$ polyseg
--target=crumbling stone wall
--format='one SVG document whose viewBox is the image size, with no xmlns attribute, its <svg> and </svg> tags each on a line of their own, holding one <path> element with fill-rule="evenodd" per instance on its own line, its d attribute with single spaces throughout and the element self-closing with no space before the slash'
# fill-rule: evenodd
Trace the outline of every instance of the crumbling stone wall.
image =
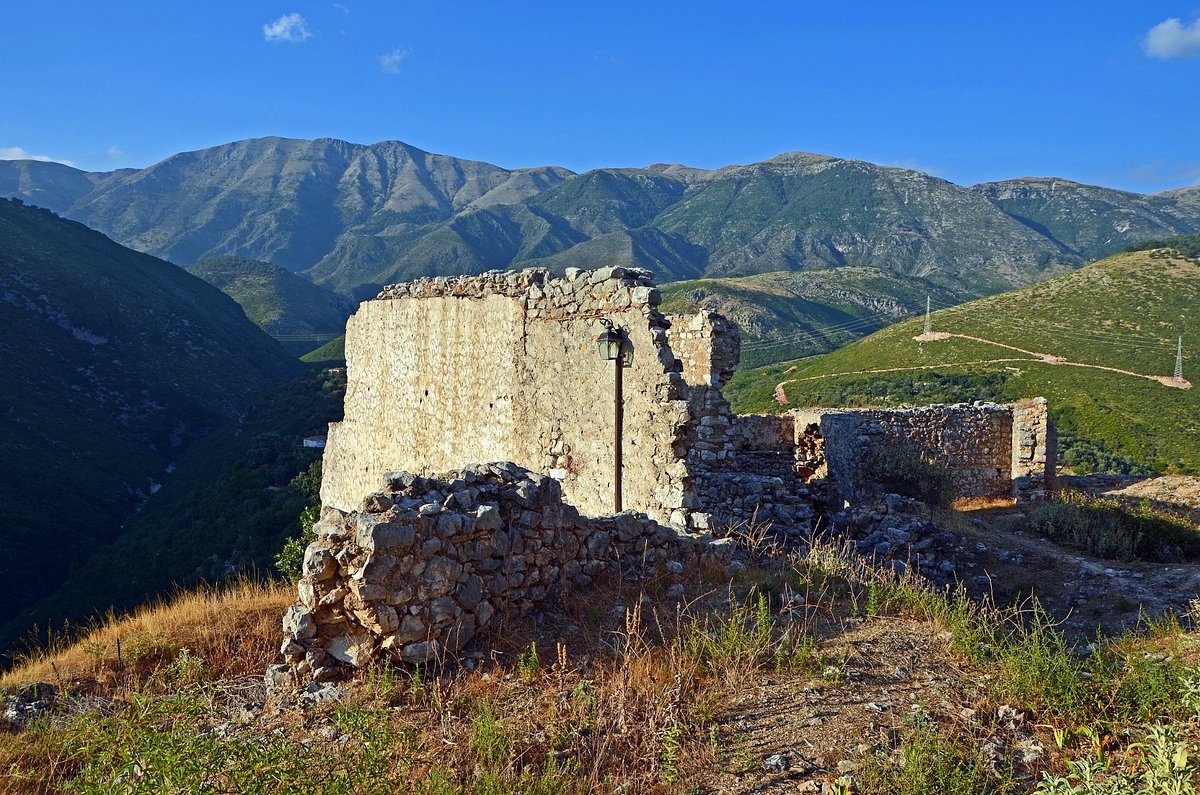
<svg viewBox="0 0 1200 795">
<path fill-rule="evenodd" d="M 862 487 L 858 475 L 860 463 L 872 445 L 912 445 L 948 469 L 959 497 L 1016 497 L 1021 501 L 1044 498 L 1047 473 L 1052 477 L 1054 466 L 1047 449 L 1047 439 L 1052 433 L 1043 397 L 1025 403 L 1004 405 L 984 402 L 899 409 L 799 409 L 788 412 L 793 418 L 796 470 L 810 480 L 823 477 L 839 496 L 851 499 L 861 496 Z"/>
<path fill-rule="evenodd" d="M 348 324 L 346 339 L 348 381 L 344 420 L 329 427 L 322 504 L 350 512 L 388 471 L 408 470 L 425 474 L 452 469 L 474 461 L 509 460 L 558 479 L 568 501 L 589 515 L 612 513 L 614 485 L 614 365 L 599 358 L 594 341 L 605 318 L 624 330 L 628 340 L 624 381 L 623 504 L 663 520 L 685 521 L 695 491 L 686 466 L 690 416 L 682 379 L 667 340 L 668 321 L 657 309 L 660 298 L 648 271 L 608 267 L 591 272 L 569 269 L 567 278 L 553 278 L 543 269 L 432 279 L 387 287 L 377 299 L 363 303 Z"/>
<path fill-rule="evenodd" d="M 720 532 L 742 529 L 750 523 L 772 523 L 779 529 L 802 533 L 809 528 L 812 514 L 807 491 L 796 478 L 790 434 L 780 431 L 790 420 L 774 416 L 735 417 L 721 390 L 735 371 L 740 355 L 740 337 L 735 324 L 717 313 L 703 311 L 692 317 L 672 317 L 667 340 L 679 361 L 691 417 L 687 462 L 694 489 L 689 525 L 696 528 L 711 528 Z"/>
<path fill-rule="evenodd" d="M 326 509 L 316 528 L 318 539 L 307 548 L 297 601 L 285 614 L 283 653 L 288 665 L 272 668 L 272 677 L 322 680 L 336 675 L 335 661 L 361 667 L 384 652 L 410 662 L 420 662 L 455 651 L 507 611 L 525 612 L 543 601 L 589 586 L 596 577 L 621 569 L 636 573 L 661 570 L 678 575 L 707 555 L 718 562 L 727 559 L 732 546 L 705 536 L 693 537 L 630 511 L 606 518 L 587 518 L 563 499 L 560 482 L 507 463 L 472 466 L 431 479 L 403 472 L 386 475 L 383 489 L 367 496 L 353 512 Z"/>
<path fill-rule="evenodd" d="M 1055 488 L 1055 476 L 1057 465 L 1057 433 L 1049 419 L 1047 402 L 1044 397 L 1018 403 L 1013 406 L 1012 441 L 1012 461 L 1011 470 L 1014 492 L 1019 501 L 1035 501 L 1043 499 Z"/>
</svg>

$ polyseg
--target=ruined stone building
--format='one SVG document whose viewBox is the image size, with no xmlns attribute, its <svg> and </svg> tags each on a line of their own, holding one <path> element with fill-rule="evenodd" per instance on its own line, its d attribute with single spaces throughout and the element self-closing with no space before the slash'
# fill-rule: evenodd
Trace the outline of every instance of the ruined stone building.
<svg viewBox="0 0 1200 795">
<path fill-rule="evenodd" d="M 608 267 L 591 272 L 570 269 L 564 279 L 539 270 L 432 279 L 389 287 L 350 318 L 346 338 L 348 381 L 344 420 L 329 427 L 322 497 L 324 504 L 349 512 L 393 470 L 434 473 L 482 462 L 507 460 L 560 481 L 564 500 L 591 516 L 613 513 L 617 454 L 614 403 L 616 368 L 598 355 L 595 341 L 608 321 L 623 334 L 621 466 L 621 505 L 660 521 L 695 528 L 751 518 L 802 522 L 809 515 L 803 482 L 819 475 L 847 497 L 856 491 L 851 471 L 865 444 L 910 441 L 952 468 L 962 495 L 1037 497 L 1044 485 L 1048 432 L 1044 400 L 1020 406 L 975 405 L 911 410 L 798 410 L 778 416 L 734 416 L 720 391 L 738 363 L 740 344 L 736 329 L 722 316 L 706 311 L 690 317 L 667 317 L 658 311 L 660 296 L 649 271 Z"/>
<path fill-rule="evenodd" d="M 383 651 L 415 663 L 455 651 L 508 609 L 525 610 L 552 596 L 562 598 L 608 571 L 665 571 L 676 578 L 694 561 L 729 557 L 725 529 L 756 518 L 785 531 L 804 531 L 813 516 L 810 488 L 832 497 L 857 499 L 863 486 L 855 465 L 874 446 L 912 445 L 950 468 L 961 495 L 1037 498 L 1052 467 L 1053 444 L 1043 399 L 1014 407 L 980 404 L 905 410 L 800 410 L 777 415 L 734 416 L 720 391 L 738 363 L 741 342 L 731 322 L 711 312 L 671 319 L 658 312 L 659 293 L 644 270 L 608 268 L 554 278 L 540 270 L 425 280 L 387 288 L 350 318 L 346 336 L 347 384 L 344 421 L 331 424 L 326 445 L 317 538 L 306 550 L 297 601 L 284 615 L 284 663 L 267 673 L 273 684 L 336 677 L 334 660 L 361 667 Z M 597 342 L 611 326 L 621 340 L 616 360 L 602 359 Z M 615 515 L 618 475 L 624 512 Z"/>
</svg>

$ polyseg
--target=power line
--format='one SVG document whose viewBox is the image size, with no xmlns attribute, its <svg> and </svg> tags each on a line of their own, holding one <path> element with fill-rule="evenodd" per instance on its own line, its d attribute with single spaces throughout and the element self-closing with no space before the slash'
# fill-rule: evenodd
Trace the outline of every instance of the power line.
<svg viewBox="0 0 1200 795">
<path fill-rule="evenodd" d="M 855 334 L 876 325 L 880 320 L 888 320 L 892 323 L 910 319 L 912 315 L 897 317 L 884 315 L 878 316 L 866 316 L 855 321 L 831 326 L 810 326 L 809 330 L 796 331 L 783 337 L 757 342 L 747 343 L 742 346 L 742 350 L 753 350 L 801 342 L 806 339 L 816 340 L 837 334 Z"/>
</svg>

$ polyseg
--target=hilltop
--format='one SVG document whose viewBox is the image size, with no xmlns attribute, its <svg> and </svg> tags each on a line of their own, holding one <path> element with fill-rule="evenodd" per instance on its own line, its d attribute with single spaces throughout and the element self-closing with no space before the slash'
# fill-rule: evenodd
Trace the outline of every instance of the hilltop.
<svg viewBox="0 0 1200 795">
<path fill-rule="evenodd" d="M 819 358 L 740 372 L 725 392 L 739 411 L 777 411 L 784 408 L 773 398 L 780 383 L 790 405 L 913 404 L 994 398 L 1047 397 L 1068 448 L 1074 440 L 1093 440 L 1102 448 L 1076 451 L 1078 465 L 1121 466 L 1120 457 L 1154 470 L 1200 471 L 1200 390 L 1171 388 L 1148 378 L 1044 360 L 1039 354 L 1151 376 L 1173 376 L 1177 337 L 1184 337 L 1184 375 L 1197 381 L 1191 340 L 1200 341 L 1200 319 L 1193 310 L 1200 298 L 1200 265 L 1169 248 L 1117 254 L 1072 273 L 1036 285 L 934 312 L 932 330 L 961 336 L 919 342 L 924 320 L 920 318 L 904 321 Z"/>
<path fill-rule="evenodd" d="M 121 243 L 183 265 L 222 254 L 273 262 L 357 301 L 373 295 L 385 284 L 421 277 L 543 265 L 559 273 L 567 267 L 630 265 L 653 269 L 662 281 L 860 267 L 930 282 L 967 299 L 1033 283 L 1148 237 L 1200 231 L 1200 205 L 1187 191 L 1145 196 L 1055 180 L 1022 180 L 968 188 L 916 171 L 801 152 L 785 153 L 761 162 L 709 170 L 660 163 L 643 168 L 602 168 L 580 174 L 555 166 L 514 169 L 427 152 L 397 140 L 365 145 L 330 139 L 258 138 L 177 154 L 147 168 L 88 173 L 55 163 L 0 161 L 0 193 L 43 205 L 110 235 Z"/>
<path fill-rule="evenodd" d="M 886 515 L 888 532 L 937 537 L 950 562 L 1006 566 L 1021 607 L 997 608 L 854 554 L 855 545 L 816 540 L 810 548 L 785 552 L 749 535 L 734 565 L 686 571 L 673 596 L 664 573 L 642 581 L 600 579 L 586 594 L 531 617 L 515 612 L 459 655 L 418 667 L 384 660 L 344 681 L 315 684 L 300 693 L 270 691 L 260 672 L 278 658 L 279 616 L 296 596 L 294 588 L 275 583 L 187 593 L 98 626 L 78 643 L 45 650 L 0 679 L 0 700 L 12 725 L 0 733 L 0 789 L 41 793 L 131 786 L 140 791 L 450 793 L 728 792 L 734 794 L 799 792 L 1065 794 L 1053 781 L 1096 779 L 1121 792 L 1190 792 L 1195 782 L 1197 635 L 1168 614 L 1143 631 L 1112 638 L 1064 636 L 1057 622 L 1075 601 L 1044 613 L 1021 592 L 1020 573 L 1052 565 L 1057 575 L 1037 582 L 1073 598 L 1086 592 L 1091 615 L 1133 624 L 1141 565 L 1121 563 L 1119 592 L 1100 562 L 1010 533 L 991 519 L 916 506 Z M 1173 567 L 1177 580 L 1195 576 L 1195 565 Z M 1183 581 L 1170 590 L 1185 602 L 1193 593 Z M 1166 581 L 1147 569 L 1146 591 Z"/>
<path fill-rule="evenodd" d="M 669 314 L 692 314 L 702 309 L 718 312 L 736 322 L 743 340 L 741 363 L 742 368 L 825 353 L 914 314 L 930 295 L 940 303 L 954 303 L 957 295 L 925 279 L 897 275 L 884 270 L 849 266 L 824 270 L 772 273 L 744 277 L 680 281 L 664 286 L 662 310 Z"/>
<path fill-rule="evenodd" d="M 268 263 L 241 257 L 222 256 L 204 259 L 188 267 L 188 271 L 220 289 L 239 303 L 249 319 L 295 354 L 305 353 L 317 345 L 341 335 L 351 310 L 350 302 L 327 289 L 318 286 L 288 270 Z"/>
<path fill-rule="evenodd" d="M 42 597 L 122 533 L 122 528 L 158 489 L 183 451 L 223 422 L 234 420 L 262 388 L 298 373 L 300 366 L 247 318 L 235 302 L 215 288 L 170 263 L 126 249 L 81 224 L 14 201 L 0 200 L 0 358 L 8 371 L 0 381 L 0 434 L 6 454 L 0 459 L 0 513 L 5 517 L 0 539 L 0 626 Z"/>
</svg>

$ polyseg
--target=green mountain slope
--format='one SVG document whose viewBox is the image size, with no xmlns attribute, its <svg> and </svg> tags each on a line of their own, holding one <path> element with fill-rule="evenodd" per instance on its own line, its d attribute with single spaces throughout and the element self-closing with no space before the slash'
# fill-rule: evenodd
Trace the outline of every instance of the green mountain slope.
<svg viewBox="0 0 1200 795">
<path fill-rule="evenodd" d="M 685 315 L 703 309 L 719 312 L 737 323 L 743 338 L 741 364 L 743 368 L 825 353 L 923 310 L 928 296 L 940 304 L 955 302 L 955 294 L 920 278 L 901 276 L 873 268 L 846 267 L 821 270 L 762 274 L 748 277 L 679 281 L 663 287 L 663 312 Z"/>
<path fill-rule="evenodd" d="M 918 172 L 813 154 L 789 153 L 758 163 L 706 170 L 659 163 L 645 168 L 599 169 L 578 175 L 558 167 L 512 169 L 430 153 L 394 140 L 364 146 L 331 139 L 260 138 L 176 155 L 145 169 L 91 174 L 50 163 L 0 161 L 0 193 L 42 203 L 135 248 L 186 265 L 211 256 L 232 255 L 274 262 L 357 301 L 372 295 L 386 282 L 532 265 L 552 268 L 631 265 L 653 269 L 661 281 L 865 266 L 934 283 L 962 297 L 974 297 L 1032 283 L 1080 266 L 1098 252 L 1107 253 L 1148 237 L 1200 231 L 1200 200 L 1186 190 L 1145 196 L 1055 180 L 1020 180 L 966 188 Z"/>
<path fill-rule="evenodd" d="M 697 182 L 688 196 L 657 219 L 654 225 L 666 232 L 676 233 L 707 250 L 707 275 L 736 275 L 848 265 L 868 266 L 929 279 L 962 293 L 978 295 L 1023 284 L 1063 271 L 1078 263 L 1062 255 L 1055 244 L 1000 212 L 992 203 L 966 189 L 918 172 L 803 153 L 790 153 L 755 165 L 722 169 Z"/>
<path fill-rule="evenodd" d="M 351 310 L 350 303 L 345 299 L 283 268 L 256 260 L 238 257 L 224 256 L 205 259 L 187 268 L 189 272 L 215 286 L 238 302 L 250 320 L 295 353 L 302 353 L 312 349 L 314 345 L 341 335 Z"/>
<path fill-rule="evenodd" d="M 1080 184 L 1057 178 L 1026 178 L 973 186 L 971 190 L 987 198 L 1013 217 L 1062 244 L 1069 251 L 1088 260 L 1094 260 L 1120 250 L 1128 243 L 1152 238 L 1196 232 L 1200 219 L 1200 205 L 1190 201 L 1188 192 L 1174 191 L 1150 196 Z"/>
<path fill-rule="evenodd" d="M 0 359 L 6 371 L 0 382 L 0 547 L 0 622 L 32 603 L 119 534 L 123 524 L 164 478 L 162 473 L 183 448 L 241 410 L 261 388 L 299 369 L 278 345 L 248 320 L 235 302 L 215 288 L 169 263 L 125 249 L 98 233 L 44 210 L 0 200 Z"/>
<path fill-rule="evenodd" d="M 934 313 L 933 331 L 981 338 L 992 343 L 957 337 L 922 342 L 913 339 L 922 332 L 923 319 L 902 322 L 827 355 L 814 359 L 739 372 L 726 393 L 739 411 L 781 410 L 772 395 L 781 382 L 790 406 L 817 405 L 900 404 L 989 398 L 1012 399 L 1044 395 L 1068 438 L 1095 440 L 1105 449 L 1158 470 L 1200 471 L 1200 387 L 1183 390 L 1135 375 L 1077 366 L 1066 362 L 1120 369 L 1148 376 L 1173 376 L 1177 337 L 1184 338 L 1184 375 L 1200 385 L 1193 345 L 1200 341 L 1200 318 L 1194 308 L 1200 300 L 1200 263 L 1160 250 L 1118 254 L 1065 276 Z M 1051 354 L 1067 361 L 1052 364 L 1034 354 Z"/>
<path fill-rule="evenodd" d="M 345 361 L 345 336 L 344 334 L 301 356 L 301 361 L 314 364 L 343 365 Z"/>
</svg>

